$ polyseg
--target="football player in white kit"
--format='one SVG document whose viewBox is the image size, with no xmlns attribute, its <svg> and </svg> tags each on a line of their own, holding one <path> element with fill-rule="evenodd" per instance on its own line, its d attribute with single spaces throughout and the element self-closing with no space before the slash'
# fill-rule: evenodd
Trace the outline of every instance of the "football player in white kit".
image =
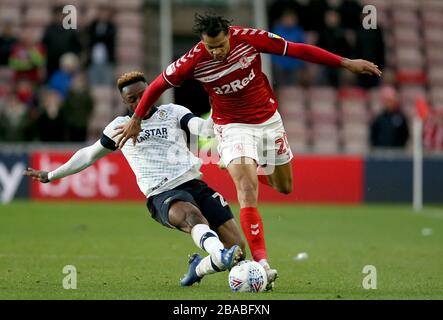
<svg viewBox="0 0 443 320">
<path fill-rule="evenodd" d="M 188 271 L 180 282 L 182 286 L 189 286 L 198 281 L 205 275 L 229 269 L 244 258 L 245 246 L 242 236 L 228 205 L 221 196 L 200 179 L 201 160 L 192 154 L 187 145 L 189 134 L 207 136 L 213 135 L 212 120 L 204 120 L 193 115 L 190 110 L 180 105 L 168 104 L 155 108 L 142 120 L 142 130 L 137 139 L 137 143 L 127 142 L 121 150 L 135 174 L 139 188 L 147 198 L 147 206 L 153 219 L 167 227 L 190 233 L 195 244 L 209 254 L 204 258 L 197 254 L 190 255 Z M 116 127 L 127 122 L 130 116 L 118 116 L 104 129 L 101 139 L 90 146 L 80 149 L 64 164 L 50 172 L 29 168 L 23 173 L 44 184 L 80 172 L 111 152 L 117 150 L 116 141 Z M 130 72 L 121 76 L 117 83 L 124 103 L 132 114 L 147 86 L 144 74 L 139 72 Z"/>
</svg>

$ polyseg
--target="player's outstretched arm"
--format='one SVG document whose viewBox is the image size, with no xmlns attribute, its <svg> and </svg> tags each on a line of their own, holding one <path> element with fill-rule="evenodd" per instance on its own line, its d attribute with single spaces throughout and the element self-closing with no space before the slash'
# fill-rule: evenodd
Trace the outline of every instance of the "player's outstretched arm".
<svg viewBox="0 0 443 320">
<path fill-rule="evenodd" d="M 342 67 L 352 72 L 357 73 L 381 76 L 382 72 L 379 70 L 378 66 L 371 62 L 361 59 L 356 59 L 354 60 L 342 57 L 316 46 L 312 45 L 288 42 L 287 52 L 287 56 L 297 58 L 306 61 L 314 63 L 326 65 L 334 67 Z"/>
<path fill-rule="evenodd" d="M 53 171 L 49 172 L 37 170 L 30 168 L 24 171 L 24 175 L 43 183 L 47 183 L 79 172 L 83 170 L 91 165 L 101 158 L 113 151 L 102 146 L 100 140 L 94 144 L 88 147 L 83 148 L 79 150 L 64 164 Z"/>
</svg>

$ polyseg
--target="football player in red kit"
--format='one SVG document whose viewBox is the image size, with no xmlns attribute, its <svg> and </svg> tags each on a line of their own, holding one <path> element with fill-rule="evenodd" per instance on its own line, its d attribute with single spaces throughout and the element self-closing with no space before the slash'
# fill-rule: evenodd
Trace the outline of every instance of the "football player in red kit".
<svg viewBox="0 0 443 320">
<path fill-rule="evenodd" d="M 221 161 L 227 168 L 235 184 L 240 208 L 240 222 L 251 251 L 252 257 L 264 267 L 268 276 L 268 289 L 272 288 L 277 277 L 277 270 L 271 268 L 268 262 L 262 220 L 257 207 L 258 181 L 268 184 L 278 191 L 285 194 L 292 192 L 292 170 L 290 162 L 293 157 L 287 141 L 287 136 L 277 109 L 278 103 L 266 76 L 262 70 L 261 53 L 273 54 L 287 56 L 333 67 L 342 67 L 356 73 L 362 73 L 380 76 L 381 72 L 375 64 L 364 60 L 352 60 L 338 56 L 315 46 L 287 41 L 277 35 L 259 29 L 231 26 L 229 21 L 220 16 L 208 15 L 202 16 L 197 14 L 194 29 L 202 38 L 190 51 L 174 62 L 151 83 L 144 93 L 130 121 L 120 127 L 116 132 L 118 147 L 123 146 L 128 139 L 132 138 L 134 143 L 140 131 L 140 122 L 162 93 L 169 88 L 179 86 L 187 79 L 199 80 L 209 95 L 212 108 L 212 115 Z"/>
</svg>

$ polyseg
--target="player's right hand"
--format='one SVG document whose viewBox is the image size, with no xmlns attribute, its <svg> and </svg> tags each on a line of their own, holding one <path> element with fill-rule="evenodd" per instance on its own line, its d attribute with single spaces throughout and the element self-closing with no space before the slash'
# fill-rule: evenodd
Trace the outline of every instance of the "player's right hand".
<svg viewBox="0 0 443 320">
<path fill-rule="evenodd" d="M 50 182 L 48 178 L 48 172 L 44 171 L 36 170 L 32 168 L 28 168 L 22 173 L 26 176 L 28 176 L 35 180 L 40 181 L 38 182 L 46 183 Z"/>
<path fill-rule="evenodd" d="M 119 136 L 115 146 L 119 149 L 121 149 L 125 145 L 126 141 L 132 138 L 133 142 L 134 147 L 135 146 L 137 137 L 142 129 L 141 128 L 141 119 L 138 118 L 133 116 L 126 124 L 119 126 L 118 125 L 115 129 L 115 133 L 112 138 Z"/>
</svg>

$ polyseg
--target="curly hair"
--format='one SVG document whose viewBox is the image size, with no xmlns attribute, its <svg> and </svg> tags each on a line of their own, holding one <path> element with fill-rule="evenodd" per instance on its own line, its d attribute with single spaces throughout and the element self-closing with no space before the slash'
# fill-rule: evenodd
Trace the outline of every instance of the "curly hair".
<svg viewBox="0 0 443 320">
<path fill-rule="evenodd" d="M 145 77 L 143 73 L 141 72 L 135 71 L 131 71 L 133 72 L 128 72 L 121 75 L 117 81 L 117 85 L 120 92 L 122 91 L 124 87 L 128 86 L 137 82 L 141 81 L 146 83 L 147 82 Z"/>
<path fill-rule="evenodd" d="M 215 37 L 221 32 L 228 34 L 229 27 L 232 21 L 230 21 L 221 16 L 218 16 L 212 13 L 206 13 L 204 16 L 197 13 L 195 15 L 195 23 L 193 29 L 194 32 L 201 36 L 205 34 L 211 37 Z"/>
</svg>

